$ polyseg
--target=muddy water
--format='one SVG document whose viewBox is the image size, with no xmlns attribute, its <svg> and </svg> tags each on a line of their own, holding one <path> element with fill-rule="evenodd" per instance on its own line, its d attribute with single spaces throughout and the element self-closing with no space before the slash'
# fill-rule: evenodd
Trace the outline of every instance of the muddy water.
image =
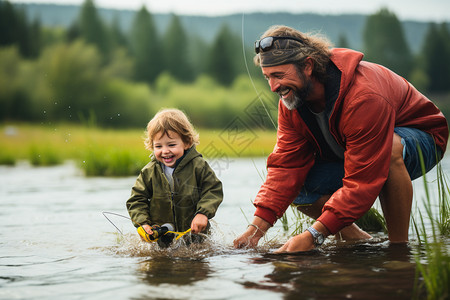
<svg viewBox="0 0 450 300">
<path fill-rule="evenodd" d="M 109 217 L 124 234 L 119 233 L 103 216 L 104 211 L 126 215 L 125 203 L 135 178 L 85 178 L 73 163 L 52 167 L 33 168 L 25 162 L 15 167 L 0 167 L 0 299 L 337 299 L 410 299 L 414 284 L 415 266 L 410 247 L 391 247 L 383 235 L 378 235 L 371 241 L 364 243 L 339 242 L 329 238 L 323 249 L 297 255 L 274 255 L 270 253 L 288 239 L 278 223 L 257 250 L 235 250 L 231 247 L 233 239 L 246 228 L 247 220 L 253 213 L 251 202 L 262 180 L 258 174 L 264 169 L 264 159 L 235 159 L 215 170 L 225 186 L 225 199 L 213 221 L 213 234 L 202 247 L 187 247 L 181 243 L 168 250 L 160 250 L 154 245 L 140 242 L 129 220 L 116 216 Z M 421 199 L 424 192 L 420 182 L 415 182 L 416 198 Z M 420 210 L 420 200 L 415 200 L 415 210 Z M 444 169 L 449 169 L 444 161 Z"/>
</svg>

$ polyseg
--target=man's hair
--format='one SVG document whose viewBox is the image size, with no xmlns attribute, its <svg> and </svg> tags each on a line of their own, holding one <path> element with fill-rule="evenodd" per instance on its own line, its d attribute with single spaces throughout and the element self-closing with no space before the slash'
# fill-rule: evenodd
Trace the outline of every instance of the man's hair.
<svg viewBox="0 0 450 300">
<path fill-rule="evenodd" d="M 190 146 L 199 144 L 199 136 L 190 122 L 186 115 L 181 111 L 177 109 L 161 109 L 150 121 L 147 126 L 146 133 L 145 144 L 145 148 L 149 150 L 153 150 L 153 142 L 156 135 L 159 134 L 162 136 L 166 135 L 170 137 L 169 132 L 170 131 L 177 133 L 181 138 L 184 144 Z"/>
<path fill-rule="evenodd" d="M 297 38 L 303 41 L 301 48 L 302 50 L 297 56 L 294 63 L 298 69 L 303 70 L 305 60 L 308 56 L 313 60 L 314 64 L 313 72 L 313 76 L 317 78 L 320 82 L 324 82 L 326 78 L 326 67 L 330 60 L 331 52 L 330 50 L 332 46 L 331 42 L 326 37 L 316 34 L 314 35 L 310 34 L 306 34 L 287 26 L 279 25 L 275 25 L 270 27 L 267 31 L 262 34 L 261 39 L 270 36 L 288 36 Z M 254 63 L 258 66 L 260 66 L 260 56 L 258 53 L 254 58 Z"/>
</svg>

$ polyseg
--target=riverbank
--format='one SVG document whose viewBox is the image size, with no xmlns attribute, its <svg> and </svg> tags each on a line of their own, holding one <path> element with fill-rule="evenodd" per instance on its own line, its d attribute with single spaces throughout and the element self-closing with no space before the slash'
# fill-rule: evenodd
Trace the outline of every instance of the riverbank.
<svg viewBox="0 0 450 300">
<path fill-rule="evenodd" d="M 87 175 L 108 175 L 112 176 L 133 175 L 148 162 L 150 153 L 144 146 L 145 128 L 139 129 L 104 129 L 95 127 L 71 125 L 67 124 L 51 125 L 21 124 L 3 124 L 0 128 L 0 165 L 13 165 L 22 160 L 27 160 L 33 165 L 38 166 L 62 164 L 65 160 L 75 160 L 85 171 Z M 208 160 L 224 160 L 237 157 L 266 157 L 271 153 L 276 141 L 276 132 L 267 130 L 255 130 L 243 127 L 236 118 L 235 122 L 231 121 L 228 127 L 224 129 L 198 129 L 200 137 L 200 143 L 197 148 Z"/>
</svg>

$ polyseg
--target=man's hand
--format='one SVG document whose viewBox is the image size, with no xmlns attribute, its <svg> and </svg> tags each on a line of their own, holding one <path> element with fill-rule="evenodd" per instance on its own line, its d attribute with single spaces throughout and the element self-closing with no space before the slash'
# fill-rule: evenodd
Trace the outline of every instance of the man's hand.
<svg viewBox="0 0 450 300">
<path fill-rule="evenodd" d="M 208 222 L 208 218 L 205 215 L 198 213 L 194 218 L 192 222 L 191 223 L 191 232 L 195 234 L 202 232 L 207 226 Z"/>
<path fill-rule="evenodd" d="M 306 231 L 302 233 L 291 238 L 280 248 L 273 253 L 277 253 L 275 254 L 294 252 L 307 251 L 311 250 L 315 248 L 314 241 L 313 237 L 309 231 Z M 322 223 L 317 221 L 313 225 L 314 228 L 321 233 L 326 238 L 330 233 L 326 227 Z"/>
<path fill-rule="evenodd" d="M 245 248 L 247 247 L 252 248 L 256 247 L 261 237 L 263 237 L 265 233 L 271 226 L 269 223 L 258 217 L 255 217 L 252 224 L 248 226 L 246 231 L 240 236 L 233 241 L 234 248 Z"/>
<path fill-rule="evenodd" d="M 247 247 L 251 248 L 255 248 L 257 246 L 259 239 L 264 235 L 260 234 L 262 235 L 257 234 L 257 229 L 256 229 L 252 227 L 248 227 L 246 231 L 240 236 L 233 241 L 234 247 L 235 248 L 245 248 Z"/>
<path fill-rule="evenodd" d="M 291 252 L 308 251 L 313 249 L 315 248 L 314 244 L 313 239 L 310 233 L 306 231 L 289 239 L 284 245 L 274 252 L 274 253 L 278 254 L 282 253 Z"/>
</svg>

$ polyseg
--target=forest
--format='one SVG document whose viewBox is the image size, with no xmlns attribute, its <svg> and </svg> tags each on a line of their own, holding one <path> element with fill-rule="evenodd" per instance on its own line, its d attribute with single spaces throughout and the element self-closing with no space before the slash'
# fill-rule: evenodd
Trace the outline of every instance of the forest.
<svg viewBox="0 0 450 300">
<path fill-rule="evenodd" d="M 274 123 L 256 121 L 254 115 L 263 111 L 275 119 L 277 98 L 269 89 L 258 69 L 252 63 L 253 54 L 252 43 L 246 41 L 250 38 L 240 36 L 224 22 L 214 36 L 208 40 L 192 34 L 181 21 L 180 16 L 171 14 L 163 31 L 153 15 L 145 6 L 133 13 L 129 26 L 125 27 L 118 16 L 106 19 L 100 13 L 93 0 L 86 0 L 79 9 L 79 13 L 68 26 L 50 26 L 37 17 L 30 18 L 23 6 L 14 5 L 7 1 L 0 1 L 0 121 L 4 123 L 13 122 L 33 122 L 43 124 L 67 123 L 96 125 L 109 128 L 143 128 L 154 113 L 162 107 L 176 107 L 185 111 L 190 117 L 195 126 L 206 128 L 225 128 L 237 115 L 248 128 L 274 128 Z M 360 29 L 362 46 L 352 47 L 353 38 L 341 32 L 334 43 L 336 47 L 357 48 L 365 54 L 365 60 L 382 64 L 409 80 L 415 87 L 428 96 L 443 110 L 446 115 L 450 115 L 450 34 L 448 24 L 429 23 L 420 46 L 414 52 L 408 42 L 402 23 L 393 12 L 384 8 L 366 17 Z M 259 28 L 260 33 L 267 28 Z"/>
</svg>

